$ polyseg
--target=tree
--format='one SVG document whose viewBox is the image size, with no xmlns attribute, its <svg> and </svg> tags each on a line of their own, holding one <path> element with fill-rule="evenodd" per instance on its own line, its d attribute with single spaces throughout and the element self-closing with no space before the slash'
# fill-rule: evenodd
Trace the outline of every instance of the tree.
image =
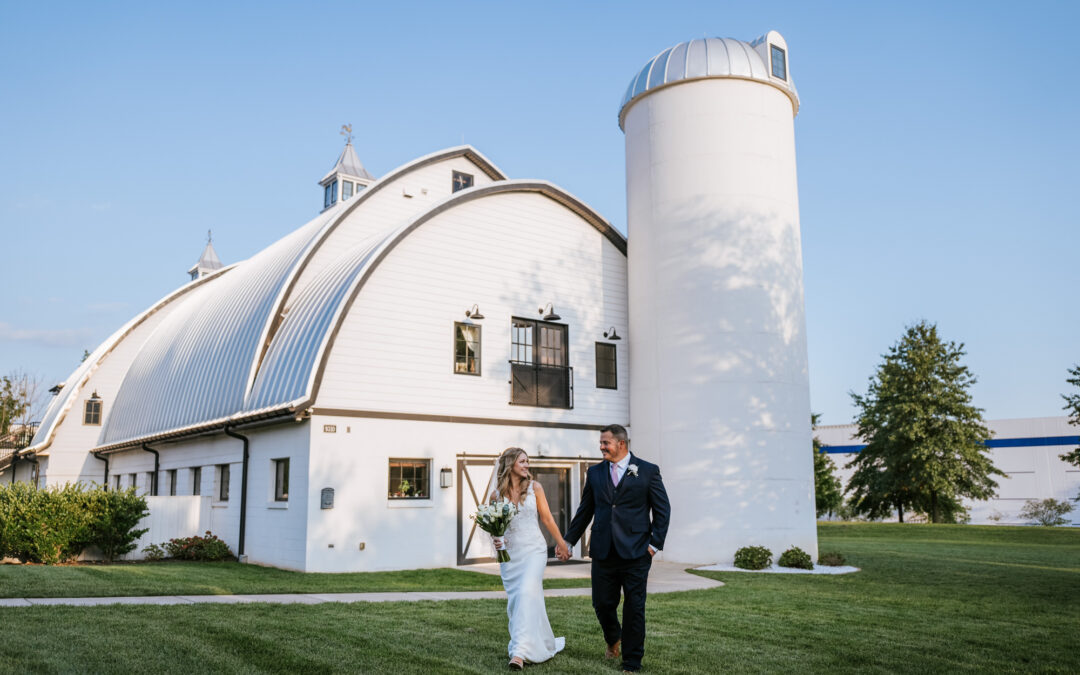
<svg viewBox="0 0 1080 675">
<path fill-rule="evenodd" d="M 954 521 L 966 514 L 961 498 L 988 499 L 998 486 L 992 477 L 1005 475 L 993 465 L 985 444 L 991 433 L 983 424 L 982 410 L 972 405 L 969 389 L 977 379 L 959 360 L 964 354 L 963 345 L 940 340 L 936 325 L 923 321 L 907 328 L 904 335 L 884 356 L 864 395 L 850 394 L 860 413 L 857 420 L 858 432 L 868 445 L 854 458 L 855 471 L 847 485 L 855 510 L 872 518 L 884 517 L 895 509 L 902 523 L 905 509 L 927 514 L 933 522 Z"/>
<path fill-rule="evenodd" d="M 1063 394 L 1062 397 L 1066 402 L 1064 409 L 1069 412 L 1069 422 L 1073 425 L 1080 426 L 1080 393 L 1073 393 L 1069 394 Z M 1058 456 L 1063 460 L 1080 467 L 1080 446 L 1069 452 Z M 1073 377 L 1065 379 L 1068 383 L 1080 388 L 1080 365 L 1076 365 L 1067 372 Z M 1080 494 L 1079 492 L 1074 500 L 1080 502 Z"/>
<path fill-rule="evenodd" d="M 2 376 L 0 380 L 0 437 L 5 436 L 9 433 L 11 425 L 24 414 L 25 404 L 17 389 L 17 383 L 12 381 L 11 376 Z"/>
<path fill-rule="evenodd" d="M 1068 524 L 1069 520 L 1063 516 L 1073 511 L 1074 507 L 1066 501 L 1059 501 L 1052 498 L 1048 498 L 1040 501 L 1034 500 L 1028 500 L 1019 515 L 1022 519 L 1034 521 L 1043 526 L 1058 526 Z"/>
<path fill-rule="evenodd" d="M 835 464 L 824 450 L 820 442 L 815 435 L 812 440 L 812 446 L 814 457 L 814 466 L 816 509 L 817 517 L 834 512 L 841 506 L 843 499 L 841 490 L 842 486 L 840 481 L 835 475 Z M 812 412 L 811 418 L 812 428 L 816 428 L 821 415 Z"/>
<path fill-rule="evenodd" d="M 42 411 L 44 389 L 39 378 L 20 371 L 16 371 L 0 378 L 0 437 L 4 437 L 18 449 L 28 446 Z"/>
</svg>

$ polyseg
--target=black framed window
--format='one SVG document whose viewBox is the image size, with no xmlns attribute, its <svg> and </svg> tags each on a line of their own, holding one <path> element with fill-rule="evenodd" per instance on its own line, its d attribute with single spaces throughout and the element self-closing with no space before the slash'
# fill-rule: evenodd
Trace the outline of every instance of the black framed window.
<svg viewBox="0 0 1080 675">
<path fill-rule="evenodd" d="M 91 398 L 84 401 L 84 425 L 101 425 L 102 400 L 98 398 Z"/>
<path fill-rule="evenodd" d="M 192 487 L 191 495 L 197 496 L 201 495 L 201 467 L 194 467 L 191 469 Z"/>
<path fill-rule="evenodd" d="M 137 484 L 137 474 L 131 472 L 128 476 L 128 488 L 135 488 Z"/>
<path fill-rule="evenodd" d="M 452 171 L 452 192 L 455 192 L 472 187 L 474 183 L 474 175 L 456 171 Z"/>
<path fill-rule="evenodd" d="M 217 496 L 218 501 L 229 501 L 230 464 L 222 464 L 217 466 L 217 481 L 218 485 Z"/>
<path fill-rule="evenodd" d="M 572 369 L 568 365 L 568 327 L 564 325 L 513 317 L 511 329 L 511 404 L 544 407 L 572 408 Z"/>
<path fill-rule="evenodd" d="M 596 371 L 596 388 L 617 389 L 617 374 L 616 345 L 610 343 L 596 342 L 595 347 Z"/>
<path fill-rule="evenodd" d="M 168 496 L 176 496 L 177 484 L 177 469 L 170 469 L 167 472 Z"/>
<path fill-rule="evenodd" d="M 481 326 L 454 322 L 454 372 L 460 374 L 480 375 L 481 339 Z"/>
<path fill-rule="evenodd" d="M 121 475 L 117 474 L 115 475 L 114 476 L 114 489 L 116 490 L 120 490 L 121 488 Z"/>
<path fill-rule="evenodd" d="M 388 499 L 430 499 L 430 460 L 404 459 L 389 459 Z"/>
<path fill-rule="evenodd" d="M 274 500 L 279 502 L 288 501 L 289 497 L 289 458 L 274 459 L 275 483 Z"/>
<path fill-rule="evenodd" d="M 156 477 L 154 472 L 147 472 L 146 476 L 147 480 L 148 490 L 150 496 L 157 496 L 157 484 Z"/>
<path fill-rule="evenodd" d="M 772 75 L 781 79 L 786 80 L 786 54 L 783 49 L 774 45 L 770 45 L 771 63 L 771 69 Z"/>
</svg>

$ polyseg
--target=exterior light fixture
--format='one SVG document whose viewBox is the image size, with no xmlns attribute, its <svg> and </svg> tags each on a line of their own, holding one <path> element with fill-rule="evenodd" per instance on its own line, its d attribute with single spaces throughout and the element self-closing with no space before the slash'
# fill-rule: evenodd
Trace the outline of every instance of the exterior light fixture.
<svg viewBox="0 0 1080 675">
<path fill-rule="evenodd" d="M 538 309 L 538 312 L 543 315 L 543 320 L 548 321 L 557 321 L 562 318 L 553 310 L 553 304 L 550 302 Z"/>
<path fill-rule="evenodd" d="M 623 339 L 618 335 L 614 326 L 613 326 L 608 329 L 610 330 L 604 332 L 603 336 L 608 339 L 614 341 Z"/>
<path fill-rule="evenodd" d="M 476 303 L 471 308 L 466 310 L 465 315 L 468 318 L 476 320 L 483 320 L 485 317 L 481 313 Z"/>
<path fill-rule="evenodd" d="M 94 390 L 90 398 L 90 400 L 95 401 L 101 400 L 96 391 L 97 390 Z"/>
<path fill-rule="evenodd" d="M 448 467 L 443 467 L 440 471 L 440 488 L 447 488 L 452 487 L 453 483 L 452 470 Z"/>
</svg>

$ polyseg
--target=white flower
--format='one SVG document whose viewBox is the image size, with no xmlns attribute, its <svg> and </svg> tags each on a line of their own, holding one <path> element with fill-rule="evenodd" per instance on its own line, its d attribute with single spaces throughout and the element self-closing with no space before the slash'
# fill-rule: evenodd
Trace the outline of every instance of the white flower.
<svg viewBox="0 0 1080 675">
<path fill-rule="evenodd" d="M 636 477 L 638 474 L 638 466 L 635 464 L 629 464 L 627 470 L 630 474 Z"/>
</svg>

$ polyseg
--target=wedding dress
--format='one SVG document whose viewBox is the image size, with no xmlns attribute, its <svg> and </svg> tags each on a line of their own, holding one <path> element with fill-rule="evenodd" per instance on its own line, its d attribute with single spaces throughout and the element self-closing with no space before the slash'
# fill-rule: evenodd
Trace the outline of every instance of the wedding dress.
<svg viewBox="0 0 1080 675">
<path fill-rule="evenodd" d="M 546 612 L 542 583 L 543 575 L 547 562 L 547 545 L 540 528 L 535 495 L 531 480 L 518 514 L 511 521 L 505 535 L 507 552 L 512 560 L 500 564 L 500 572 L 507 596 L 510 640 L 508 648 L 509 657 L 519 656 L 529 663 L 545 662 L 565 647 L 565 637 L 554 637 Z"/>
</svg>

